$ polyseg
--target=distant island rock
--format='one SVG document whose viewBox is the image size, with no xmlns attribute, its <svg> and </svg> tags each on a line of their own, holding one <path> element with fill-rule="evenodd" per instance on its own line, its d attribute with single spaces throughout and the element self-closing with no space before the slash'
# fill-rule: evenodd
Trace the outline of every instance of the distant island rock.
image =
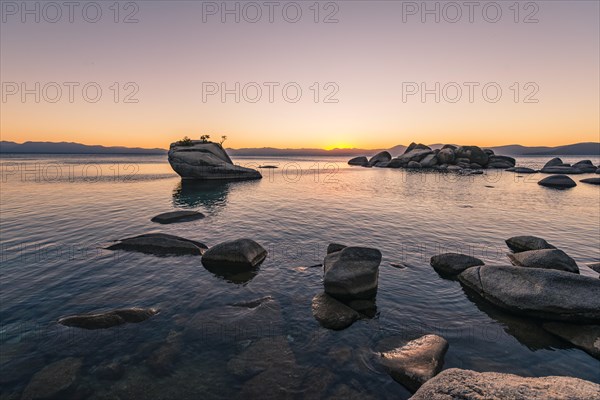
<svg viewBox="0 0 600 400">
<path fill-rule="evenodd" d="M 505 169 L 515 167 L 516 162 L 515 159 L 507 156 L 497 156 L 492 149 L 482 149 L 477 146 L 463 146 L 445 145 L 440 149 L 433 149 L 426 145 L 419 143 L 419 144 L 412 142 L 400 156 L 393 158 L 389 152 L 385 151 L 379 153 L 374 156 L 365 163 L 366 157 L 355 157 L 348 162 L 349 165 L 354 165 L 371 167 L 420 169 L 424 168 L 441 171 L 480 170 L 486 168 L 496 168 Z"/>
<path fill-rule="evenodd" d="M 191 140 L 172 143 L 168 155 L 168 160 L 174 171 L 184 179 L 205 180 L 246 180 L 261 179 L 262 175 L 256 170 L 235 165 L 225 150 L 220 144 L 198 140 Z"/>
</svg>

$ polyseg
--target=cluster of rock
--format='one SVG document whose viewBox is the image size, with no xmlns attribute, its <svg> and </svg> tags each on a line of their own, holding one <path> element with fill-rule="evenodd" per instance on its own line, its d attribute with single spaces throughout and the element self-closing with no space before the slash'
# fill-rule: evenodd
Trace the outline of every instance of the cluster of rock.
<svg viewBox="0 0 600 400">
<path fill-rule="evenodd" d="M 363 247 L 349 247 L 338 244 L 330 244 L 327 249 L 327 254 L 323 262 L 324 274 L 324 292 L 313 297 L 312 306 L 313 317 L 325 328 L 339 330 L 347 328 L 354 322 L 364 316 L 371 317 L 375 315 L 375 299 L 377 291 L 379 267 L 382 256 L 380 251 L 376 249 Z"/>
<path fill-rule="evenodd" d="M 202 141 L 191 141 L 187 142 L 176 142 L 171 144 L 168 154 L 168 160 L 174 171 L 184 179 L 207 180 L 246 180 L 261 179 L 262 175 L 257 171 L 253 169 L 234 165 L 231 159 L 222 146 L 217 143 Z"/>
<path fill-rule="evenodd" d="M 582 160 L 572 165 L 564 162 L 558 157 L 552 159 L 546 163 L 540 172 L 544 173 L 553 174 L 561 174 L 568 175 L 572 174 L 595 173 L 600 174 L 600 166 L 594 166 L 591 160 Z"/>
<path fill-rule="evenodd" d="M 513 251 L 507 255 L 512 266 L 486 266 L 483 261 L 467 255 L 452 253 L 441 254 L 431 258 L 431 265 L 443 276 L 457 276 L 459 280 L 466 288 L 475 292 L 481 298 L 510 313 L 554 322 L 542 325 L 545 329 L 598 358 L 600 354 L 600 343 L 598 334 L 600 330 L 600 280 L 581 275 L 577 263 L 563 251 L 550 244 L 544 239 L 532 236 L 517 236 L 506 240 L 506 244 Z"/>
<path fill-rule="evenodd" d="M 403 154 L 395 158 L 387 151 L 380 152 L 371 158 L 364 157 L 355 157 L 348 162 L 349 165 L 368 167 L 423 169 L 429 169 L 441 171 L 453 171 L 491 169 L 507 169 L 515 166 L 516 162 L 514 158 L 494 154 L 492 149 L 482 149 L 476 146 L 463 146 L 445 145 L 440 149 L 433 149 L 423 144 L 417 144 L 413 142 L 408 147 Z"/>
</svg>

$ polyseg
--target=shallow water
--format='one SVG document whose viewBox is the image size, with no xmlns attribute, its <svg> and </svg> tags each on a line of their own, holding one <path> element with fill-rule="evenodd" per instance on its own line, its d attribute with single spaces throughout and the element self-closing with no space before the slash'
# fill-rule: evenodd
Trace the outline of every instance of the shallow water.
<svg viewBox="0 0 600 400">
<path fill-rule="evenodd" d="M 522 234 L 540 235 L 575 258 L 583 275 L 599 276 L 584 264 L 600 261 L 600 192 L 597 186 L 582 184 L 565 192 L 536 185 L 543 175 L 518 175 L 497 170 L 474 176 L 348 167 L 345 158 L 236 159 L 242 166 L 279 165 L 278 169 L 263 169 L 262 181 L 207 185 L 183 182 L 172 172 L 164 156 L 3 156 L 1 203 L 1 294 L 2 394 L 19 393 L 43 366 L 69 356 L 82 357 L 84 365 L 73 396 L 98 398 L 232 398 L 246 393 L 248 381 L 233 374 L 226 364 L 259 337 L 288 341 L 300 375 L 294 396 L 324 398 L 351 391 L 380 398 L 407 398 L 411 395 L 374 363 L 373 353 L 383 339 L 409 340 L 428 332 L 441 334 L 451 343 L 444 366 L 533 376 L 570 375 L 600 383 L 600 361 L 543 332 L 538 322 L 510 316 L 466 293 L 458 282 L 440 278 L 429 265 L 430 256 L 447 251 L 467 252 L 492 264 L 507 264 L 505 238 Z M 322 290 L 322 269 L 306 267 L 321 263 L 329 242 L 376 247 L 382 251 L 376 318 L 359 321 L 343 332 L 326 331 L 312 318 L 311 298 Z M 158 257 L 136 253 L 114 252 L 102 249 L 112 240 L 149 232 L 166 232 L 213 245 L 226 240 L 249 236 L 269 250 L 269 256 L 252 279 L 236 283 L 205 270 L 197 257 Z M 84 331 L 56 325 L 57 318 L 70 314 L 131 306 L 158 307 L 162 312 L 148 321 L 102 331 Z M 262 325 L 252 309 L 232 308 L 228 304 L 260 298 L 272 295 L 276 305 L 274 324 Z M 148 358 L 166 343 L 169 334 L 176 338 L 176 356 L 167 374 L 157 374 L 148 367 Z M 149 221 L 154 215 L 175 209 L 195 209 L 208 215 L 204 220 L 161 226 Z M 108 381 L 98 378 L 98 367 L 112 360 L 126 367 L 120 380 Z M 521 157 L 517 165 L 539 167 L 551 157 Z M 393 268 L 390 263 L 407 263 L 404 269 Z M 595 175 L 574 175 L 575 181 Z M 565 163 L 582 158 L 563 157 Z"/>
</svg>

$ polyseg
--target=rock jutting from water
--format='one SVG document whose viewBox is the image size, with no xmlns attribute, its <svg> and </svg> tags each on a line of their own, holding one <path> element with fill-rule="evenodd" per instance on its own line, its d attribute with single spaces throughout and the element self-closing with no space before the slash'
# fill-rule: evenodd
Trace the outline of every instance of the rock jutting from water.
<svg viewBox="0 0 600 400">
<path fill-rule="evenodd" d="M 495 155 L 492 150 L 482 149 L 477 146 L 462 146 L 446 145 L 439 149 L 433 149 L 421 143 L 418 144 L 413 142 L 408 146 L 403 154 L 393 158 L 389 152 L 385 151 L 379 153 L 367 161 L 366 157 L 356 157 L 347 162 L 351 165 L 374 167 L 420 169 L 427 169 L 443 171 L 475 170 L 489 168 L 500 168 L 504 169 L 514 167 L 516 162 L 514 158 L 505 156 Z"/>
<path fill-rule="evenodd" d="M 186 210 L 178 210 L 180 211 L 175 211 L 163 213 L 156 216 L 151 219 L 152 222 L 163 224 L 167 224 L 183 222 L 187 222 L 201 219 L 205 218 L 205 215 L 201 213 L 196 211 Z"/>
<path fill-rule="evenodd" d="M 168 160 L 174 171 L 184 179 L 205 180 L 246 180 L 261 179 L 262 175 L 256 170 L 235 165 L 224 149 L 220 144 L 216 143 L 199 140 L 189 140 L 172 143 L 168 153 Z"/>
<path fill-rule="evenodd" d="M 596 185 L 600 185 L 600 178 L 587 178 L 585 179 L 581 179 L 580 182 L 588 184 Z"/>
<path fill-rule="evenodd" d="M 566 189 L 571 188 L 577 186 L 576 182 L 575 182 L 569 177 L 565 175 L 553 175 L 539 181 L 538 184 L 542 186 L 559 189 Z"/>
<path fill-rule="evenodd" d="M 414 393 L 419 387 L 432 378 L 441 371 L 444 362 L 444 358 L 449 346 L 447 341 L 443 338 L 437 335 L 429 334 L 413 340 L 401 347 L 385 352 L 380 353 L 380 361 L 393 379 L 404 386 Z"/>
<path fill-rule="evenodd" d="M 595 173 L 597 168 L 593 164 L 590 160 L 582 160 L 572 165 L 564 163 L 560 158 L 553 158 L 546 163 L 540 172 L 544 173 L 553 174 L 576 174 L 591 173 Z"/>
<path fill-rule="evenodd" d="M 531 250 L 507 255 L 513 265 L 530 268 L 536 268 L 560 270 L 579 274 L 579 269 L 576 262 L 564 252 L 558 249 L 543 249 L 539 250 Z"/>
<path fill-rule="evenodd" d="M 569 321 L 577 323 L 595 323 L 600 322 L 600 280 L 568 272 L 550 269 L 530 268 L 511 266 L 478 266 L 467 269 L 459 275 L 459 280 L 468 288 L 474 291 L 483 299 L 507 311 L 521 315 L 537 318 L 560 321 Z"/>
<path fill-rule="evenodd" d="M 123 239 L 114 244 L 106 248 L 110 250 L 117 250 L 132 251 L 161 256 L 176 255 L 174 256 L 189 255 L 201 255 L 208 247 L 202 243 L 172 235 L 160 233 L 151 233 Z"/>
<path fill-rule="evenodd" d="M 508 247 L 515 253 L 532 250 L 555 249 L 556 247 L 552 245 L 545 240 L 541 238 L 533 236 L 528 236 L 517 236 L 509 238 L 505 241 Z"/>
<path fill-rule="evenodd" d="M 65 326 L 81 328 L 90 330 L 101 329 L 105 329 L 121 325 L 127 323 L 137 323 L 142 322 L 157 314 L 159 310 L 152 308 L 146 308 L 132 307 L 134 308 L 120 309 L 99 313 L 79 314 L 70 316 L 62 317 L 58 320 L 58 323 Z"/>
<path fill-rule="evenodd" d="M 499 400 L 503 399 L 518 400 L 562 400 L 573 399 L 600 400 L 600 385 L 577 378 L 560 376 L 539 377 L 535 378 L 518 376 L 511 374 L 492 372 L 478 372 L 462 369 L 452 368 L 443 371 L 423 385 L 410 400 L 452 400 L 456 399 L 467 400 Z"/>
<path fill-rule="evenodd" d="M 210 268 L 239 269 L 251 269 L 256 267 L 263 262 L 267 255 L 267 251 L 258 243 L 250 239 L 244 238 L 240 239 L 224 242 L 212 247 L 205 252 L 202 257 L 202 263 L 205 267 Z"/>
<path fill-rule="evenodd" d="M 312 303 L 312 310 L 314 318 L 324 327 L 328 329 L 340 330 L 349 326 L 358 319 L 364 317 L 371 318 L 376 315 L 375 297 L 377 292 L 379 266 L 381 262 L 381 252 L 376 249 L 361 247 L 348 247 L 341 244 L 333 243 L 328 246 L 323 265 L 324 273 L 324 292 L 315 296 Z"/>
<path fill-rule="evenodd" d="M 447 275 L 449 276 L 456 275 L 471 267 L 484 265 L 483 261 L 474 257 L 457 253 L 444 253 L 431 257 L 430 264 L 436 271 L 442 275 Z"/>
</svg>

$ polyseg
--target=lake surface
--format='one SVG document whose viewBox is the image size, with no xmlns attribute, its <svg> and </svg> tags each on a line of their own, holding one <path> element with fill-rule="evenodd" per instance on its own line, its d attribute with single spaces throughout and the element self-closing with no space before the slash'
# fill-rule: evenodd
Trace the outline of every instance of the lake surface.
<svg viewBox="0 0 600 400">
<path fill-rule="evenodd" d="M 241 166 L 278 165 L 279 169 L 263 169 L 262 181 L 210 185 L 183 183 L 166 162 L 166 156 L 8 155 L 2 156 L 1 227 L 1 398 L 21 392 L 35 373 L 50 363 L 72 356 L 83 359 L 82 371 L 69 396 L 98 399 L 226 399 L 240 397 L 263 382 L 234 373 L 231 361 L 263 337 L 291 348 L 294 367 L 290 395 L 299 398 L 367 397 L 397 399 L 411 396 L 374 361 L 373 353 L 384 340 L 406 341 L 430 332 L 440 334 L 451 343 L 443 366 L 511 373 L 528 376 L 569 375 L 600 383 L 600 361 L 543 332 L 538 321 L 510 316 L 466 293 L 458 282 L 442 279 L 429 265 L 430 256 L 454 250 L 471 254 L 490 264 L 508 264 L 504 240 L 515 235 L 540 235 L 578 261 L 583 276 L 599 277 L 584 264 L 600 261 L 600 188 L 582 183 L 565 192 L 536 185 L 544 175 L 519 175 L 498 170 L 470 176 L 347 166 L 347 158 L 235 159 Z M 322 290 L 322 268 L 308 267 L 321 263 L 329 242 L 375 247 L 382 251 L 376 318 L 359 321 L 343 332 L 322 329 L 311 315 L 311 299 Z M 205 270 L 197 256 L 167 257 L 104 250 L 109 241 L 150 232 L 165 232 L 213 245 L 244 236 L 256 240 L 270 252 L 255 277 L 240 283 Z M 160 308 L 160 314 L 144 322 L 98 331 L 86 331 L 56 325 L 57 318 L 66 315 L 135 306 Z M 176 209 L 198 210 L 208 215 L 204 220 L 161 226 L 150 221 L 154 215 Z M 265 317 L 250 308 L 229 306 L 271 295 L 275 305 Z M 123 367 L 121 378 L 109 380 L 99 371 L 110 362 Z M 550 157 L 518 157 L 519 166 L 541 167 Z M 150 358 L 165 353 L 167 372 L 153 370 Z M 586 157 L 563 157 L 564 162 L 574 162 Z M 406 263 L 405 269 L 393 268 L 392 263 Z M 271 384 L 286 385 L 287 381 L 277 378 Z M 593 174 L 572 176 L 577 181 Z"/>
</svg>

